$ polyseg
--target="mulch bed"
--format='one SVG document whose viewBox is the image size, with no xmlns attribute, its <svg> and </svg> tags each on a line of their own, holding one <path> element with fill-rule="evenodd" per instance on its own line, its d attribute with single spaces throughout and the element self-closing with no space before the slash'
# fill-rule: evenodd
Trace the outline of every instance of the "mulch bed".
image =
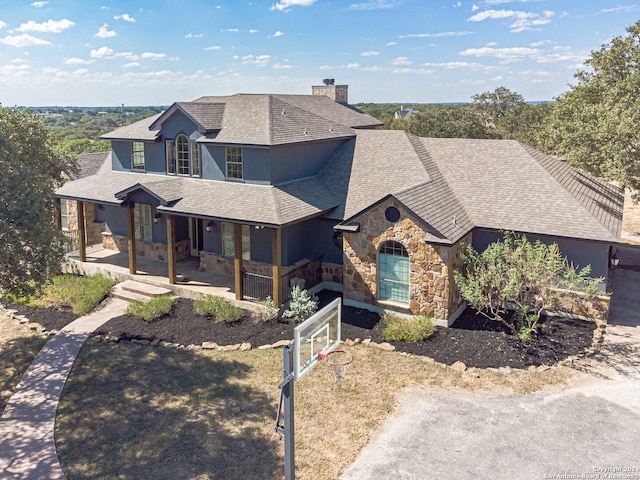
<svg viewBox="0 0 640 480">
<path fill-rule="evenodd" d="M 34 308 L 23 305 L 15 304 L 7 304 L 8 309 L 17 310 L 16 315 L 24 315 L 31 322 L 40 324 L 44 330 L 51 331 L 53 330 L 58 331 L 79 317 L 68 309 L 60 309 L 53 307 Z"/>
<path fill-rule="evenodd" d="M 388 342 L 396 347 L 397 351 L 430 357 L 439 362 L 450 365 L 460 360 L 469 367 L 485 368 L 492 367 L 526 368 L 532 365 L 552 365 L 571 356 L 582 354 L 592 343 L 594 323 L 582 320 L 554 317 L 545 318 L 546 326 L 533 341 L 523 342 L 507 332 L 501 324 L 487 319 L 468 308 L 451 328 L 437 327 L 433 336 L 420 343 Z M 255 347 L 293 338 L 294 322 L 285 320 L 261 322 L 248 315 L 232 325 L 195 315 L 191 300 L 180 298 L 175 303 L 171 313 L 152 322 L 147 322 L 131 316 L 125 315 L 112 319 L 97 329 L 94 334 L 123 341 L 142 340 L 151 342 L 155 340 L 186 345 L 199 345 L 204 342 L 214 342 L 220 345 L 232 345 L 247 342 Z M 385 342 L 382 336 L 382 326 L 379 315 L 369 311 L 351 307 L 343 307 L 342 318 L 342 339 L 369 339 L 377 343 Z M 31 321 L 39 323 L 47 330 L 58 330 L 75 318 L 73 314 L 51 308 L 41 309 L 31 309 L 21 306 L 12 306 Z M 321 292 L 320 298 L 322 306 L 336 297 L 333 292 Z"/>
</svg>

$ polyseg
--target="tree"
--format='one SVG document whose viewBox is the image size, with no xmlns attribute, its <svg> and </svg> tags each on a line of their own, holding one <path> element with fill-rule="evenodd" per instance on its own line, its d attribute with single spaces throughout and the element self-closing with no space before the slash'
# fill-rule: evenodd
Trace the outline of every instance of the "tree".
<svg viewBox="0 0 640 480">
<path fill-rule="evenodd" d="M 24 110 L 5 108 L 0 105 L 0 182 L 0 287 L 0 292 L 21 294 L 30 292 L 43 284 L 52 272 L 59 270 L 63 255 L 61 234 L 54 221 L 55 206 L 52 192 L 62 181 L 61 172 L 77 173 L 77 167 L 73 158 L 54 152 L 46 129 L 38 118 Z"/>
<path fill-rule="evenodd" d="M 547 116 L 550 115 L 554 107 L 553 103 L 546 103 L 530 104 L 526 103 L 509 109 L 505 115 L 500 120 L 496 129 L 501 138 L 516 140 L 538 149 L 544 143 L 544 138 L 541 134 Z"/>
<path fill-rule="evenodd" d="M 485 92 L 480 94 L 476 94 L 471 97 L 473 102 L 473 107 L 482 114 L 484 120 L 491 120 L 495 125 L 499 125 L 501 116 L 502 118 L 512 109 L 526 104 L 523 96 L 504 87 L 500 86 L 492 92 Z"/>
<path fill-rule="evenodd" d="M 590 57 L 585 63 L 590 69 L 575 73 L 577 82 L 570 90 L 558 98 L 553 112 L 545 126 L 545 151 L 565 157 L 569 162 L 605 179 L 617 181 L 624 187 L 640 189 L 640 131 L 637 126 L 640 115 L 640 104 L 638 100 L 640 93 L 640 21 L 627 29 L 628 35 L 614 38 L 597 51 L 592 52 Z"/>
<path fill-rule="evenodd" d="M 463 253 L 463 269 L 454 273 L 454 278 L 462 297 L 488 318 L 501 322 L 513 333 L 518 335 L 521 339 L 530 339 L 537 331 L 543 309 L 559 308 L 558 289 L 563 289 L 581 292 L 584 299 L 594 299 L 598 293 L 597 285 L 604 280 L 600 278 L 590 278 L 590 265 L 578 271 L 561 255 L 557 244 L 547 245 L 539 241 L 532 243 L 523 236 L 505 232 L 503 240 L 490 244 L 484 252 L 478 253 L 470 245 Z M 513 318 L 508 315 L 509 309 L 514 311 Z"/>
<path fill-rule="evenodd" d="M 495 130 L 486 128 L 484 121 L 473 108 L 467 105 L 451 105 L 433 104 L 414 114 L 406 121 L 397 120 L 392 123 L 391 128 L 407 131 L 421 137 L 444 138 L 496 138 Z"/>
</svg>

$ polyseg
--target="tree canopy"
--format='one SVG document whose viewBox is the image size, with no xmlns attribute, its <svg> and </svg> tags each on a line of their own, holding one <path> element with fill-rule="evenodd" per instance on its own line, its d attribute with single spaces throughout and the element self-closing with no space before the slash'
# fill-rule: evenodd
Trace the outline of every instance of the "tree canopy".
<svg viewBox="0 0 640 480">
<path fill-rule="evenodd" d="M 640 189 L 640 131 L 638 125 L 640 111 L 640 21 L 627 29 L 627 35 L 614 38 L 592 54 L 585 63 L 589 69 L 576 72 L 577 83 L 568 91 L 557 99 L 557 103 L 545 126 L 544 150 L 564 157 L 570 162 L 606 179 L 618 181 L 623 187 Z"/>
<path fill-rule="evenodd" d="M 26 293 L 43 284 L 52 272 L 59 270 L 63 254 L 61 243 L 61 234 L 54 221 L 55 208 L 53 194 L 55 187 L 62 182 L 61 172 L 78 172 L 74 159 L 56 152 L 52 146 L 48 131 L 37 117 L 27 111 L 7 108 L 0 106 L 0 203 L 0 292 Z"/>
<path fill-rule="evenodd" d="M 473 95 L 472 98 L 474 108 L 480 112 L 485 120 L 490 120 L 497 124 L 499 123 L 499 119 L 507 114 L 512 109 L 526 104 L 523 96 L 504 87 L 500 86 L 493 91 L 489 91 Z"/>
</svg>

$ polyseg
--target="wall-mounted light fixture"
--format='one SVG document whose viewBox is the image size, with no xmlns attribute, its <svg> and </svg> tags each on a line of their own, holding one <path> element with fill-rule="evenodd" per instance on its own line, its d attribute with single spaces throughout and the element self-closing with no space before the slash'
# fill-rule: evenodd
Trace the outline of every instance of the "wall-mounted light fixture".
<svg viewBox="0 0 640 480">
<path fill-rule="evenodd" d="M 154 224 L 158 224 L 159 220 L 161 216 L 161 215 L 158 211 L 155 216 L 154 215 L 153 220 Z"/>
<path fill-rule="evenodd" d="M 610 257 L 610 263 L 611 267 L 616 268 L 614 267 L 618 266 L 620 260 L 615 253 Z"/>
<path fill-rule="evenodd" d="M 213 224 L 210 220 L 205 226 L 205 229 L 208 233 L 212 231 Z"/>
</svg>

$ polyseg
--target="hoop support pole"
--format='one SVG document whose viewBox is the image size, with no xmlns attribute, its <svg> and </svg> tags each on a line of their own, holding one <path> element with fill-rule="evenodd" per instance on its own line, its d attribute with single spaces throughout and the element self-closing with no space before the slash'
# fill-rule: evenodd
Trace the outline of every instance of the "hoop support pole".
<svg viewBox="0 0 640 480">
<path fill-rule="evenodd" d="M 280 396 L 277 413 L 275 430 L 284 436 L 285 458 L 284 466 L 285 480 L 295 480 L 295 452 L 294 429 L 294 354 L 293 345 L 288 345 L 283 348 L 283 380 L 278 386 L 280 389 Z M 280 426 L 281 410 L 283 405 L 284 407 L 283 418 L 284 424 Z"/>
</svg>

